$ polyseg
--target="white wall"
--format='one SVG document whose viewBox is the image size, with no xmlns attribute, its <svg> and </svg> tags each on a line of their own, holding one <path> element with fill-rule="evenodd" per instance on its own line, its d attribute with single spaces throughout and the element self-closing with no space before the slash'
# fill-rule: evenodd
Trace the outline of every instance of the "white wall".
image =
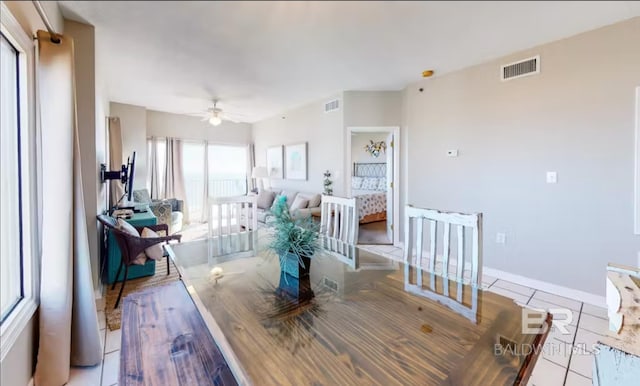
<svg viewBox="0 0 640 386">
<path fill-rule="evenodd" d="M 33 373 L 35 362 L 37 349 L 37 337 L 36 330 L 38 326 L 37 310 L 22 331 L 22 332 L 6 355 L 0 362 L 0 385 L 26 385 L 30 380 Z M 44 25 L 31 2 L 19 1 L 3 1 L 28 35 L 33 36 L 40 29 L 45 29 Z M 64 25 L 62 15 L 58 7 L 58 2 L 42 2 L 44 9 L 55 30 L 60 33 L 64 33 Z"/>
<path fill-rule="evenodd" d="M 411 84 L 405 91 L 406 106 L 403 131 L 403 156 L 408 167 L 408 203 L 421 207 L 484 213 L 484 258 L 486 266 L 600 295 L 604 294 L 605 267 L 609 261 L 635 266 L 637 253 L 640 249 L 640 238 L 633 235 L 634 117 L 634 88 L 640 84 L 640 17 L 528 50 L 461 71 Z M 499 64 L 541 54 L 541 74 L 505 82 L 499 80 Z M 546 171 L 557 171 L 558 184 L 546 184 Z M 496 232 L 506 232 L 506 245 L 495 244 Z M 460 149 L 459 158 L 446 158 L 447 149 Z"/>
<path fill-rule="evenodd" d="M 184 139 L 206 140 L 223 144 L 249 144 L 251 141 L 251 125 L 247 123 L 235 123 L 223 121 L 221 125 L 215 127 L 198 117 L 175 114 L 151 110 L 147 110 L 147 136 L 164 137 L 172 137 Z"/>
<path fill-rule="evenodd" d="M 386 133 L 353 133 L 351 139 L 351 155 L 353 163 L 385 163 L 387 158 L 385 153 L 381 153 L 377 158 L 373 156 L 365 150 L 365 145 L 369 145 L 371 140 L 374 142 L 386 141 L 388 134 Z"/>
<path fill-rule="evenodd" d="M 122 162 L 126 163 L 128 157 L 132 155 L 133 151 L 136 151 L 136 160 L 134 180 L 134 189 L 142 189 L 146 187 L 147 171 L 147 146 L 146 142 L 147 134 L 147 118 L 146 109 L 143 107 L 113 102 L 110 102 L 110 117 L 119 117 L 121 126 L 123 150 L 123 158 Z"/>
<path fill-rule="evenodd" d="M 308 142 L 308 181 L 282 180 L 270 180 L 269 184 L 275 188 L 321 193 L 323 189 L 323 174 L 325 170 L 330 170 L 334 176 L 334 195 L 345 195 L 344 178 L 345 148 L 343 114 L 343 109 L 328 113 L 324 113 L 324 102 L 338 98 L 342 101 L 342 94 L 338 94 L 305 105 L 291 110 L 279 115 L 253 124 L 253 139 L 255 144 L 256 160 L 256 166 L 266 166 L 266 151 L 269 146 L 293 144 L 303 142 Z"/>
</svg>

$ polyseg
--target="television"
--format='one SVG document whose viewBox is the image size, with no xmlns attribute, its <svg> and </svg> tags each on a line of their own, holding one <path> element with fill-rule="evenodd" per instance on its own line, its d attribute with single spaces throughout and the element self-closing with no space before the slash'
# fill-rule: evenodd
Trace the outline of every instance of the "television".
<svg viewBox="0 0 640 386">
<path fill-rule="evenodd" d="M 124 188 L 124 194 L 120 197 L 115 206 L 121 208 L 133 208 L 133 187 L 135 172 L 136 151 L 133 151 L 132 156 L 127 158 L 127 163 L 122 165 L 120 171 L 108 171 L 105 164 L 101 164 L 100 177 L 103 183 L 109 180 L 120 180 Z"/>
<path fill-rule="evenodd" d="M 136 153 L 137 152 L 133 151 L 132 155 L 127 161 L 127 168 L 126 175 L 125 190 L 127 197 L 128 204 L 133 202 L 133 186 L 135 170 L 135 165 Z"/>
</svg>

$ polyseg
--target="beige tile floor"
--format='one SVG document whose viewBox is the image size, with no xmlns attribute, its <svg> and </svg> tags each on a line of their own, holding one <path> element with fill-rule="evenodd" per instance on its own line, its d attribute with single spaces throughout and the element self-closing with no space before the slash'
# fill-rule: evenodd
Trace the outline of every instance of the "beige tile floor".
<svg viewBox="0 0 640 386">
<path fill-rule="evenodd" d="M 606 310 L 595 306 L 485 275 L 482 279 L 483 285 L 488 290 L 510 298 L 519 303 L 542 308 L 566 308 L 572 311 L 573 320 L 568 327 L 568 333 L 564 334 L 554 326 L 547 339 L 542 355 L 537 362 L 529 382 L 528 386 L 582 386 L 591 385 L 592 354 L 590 349 L 607 327 Z M 106 328 L 104 302 L 101 298 L 97 303 L 104 352 L 103 363 L 92 367 L 73 367 L 68 385 L 77 386 L 112 386 L 118 384 L 118 379 L 120 356 L 120 330 L 112 332 Z M 402 259 L 402 249 L 387 245 L 370 245 L 361 247 L 397 260 Z"/>
</svg>

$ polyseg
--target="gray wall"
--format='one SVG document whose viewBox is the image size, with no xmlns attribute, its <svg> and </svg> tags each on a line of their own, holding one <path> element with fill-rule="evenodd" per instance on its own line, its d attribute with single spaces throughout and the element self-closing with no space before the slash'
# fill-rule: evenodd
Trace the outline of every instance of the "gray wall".
<svg viewBox="0 0 640 386">
<path fill-rule="evenodd" d="M 147 118 L 146 109 L 143 107 L 113 102 L 110 102 L 110 116 L 120 118 L 122 136 L 123 152 L 123 163 L 127 162 L 127 157 L 131 156 L 132 152 L 136 150 L 136 161 L 134 181 L 134 189 L 142 189 L 146 187 L 147 171 L 147 146 L 146 142 L 147 134 Z"/>
<path fill-rule="evenodd" d="M 156 111 L 151 110 L 147 110 L 147 137 L 172 137 L 184 139 L 205 140 L 222 144 L 247 144 L 251 142 L 251 125 L 247 123 L 235 123 L 224 121 L 218 126 L 213 126 L 207 122 L 198 117 L 189 116 Z"/>
<path fill-rule="evenodd" d="M 608 262 L 635 265 L 640 238 L 633 235 L 634 117 L 634 88 L 640 84 L 640 17 L 531 49 L 488 63 L 412 84 L 405 91 L 404 135 L 403 158 L 407 168 L 407 202 L 416 206 L 467 212 L 484 212 L 484 257 L 486 266 L 601 295 L 604 291 L 605 268 Z M 541 74 L 505 82 L 499 80 L 499 65 L 541 54 Z M 546 184 L 546 171 L 557 171 L 558 184 Z M 506 244 L 500 245 L 495 242 L 497 232 L 506 232 Z M 459 149 L 459 158 L 446 158 L 447 149 Z"/>
<path fill-rule="evenodd" d="M 255 145 L 256 159 L 256 166 L 266 166 L 266 151 L 269 146 L 293 144 L 303 142 L 308 142 L 308 181 L 280 180 L 270 180 L 268 184 L 275 188 L 290 189 L 299 191 L 319 193 L 323 191 L 323 174 L 325 170 L 329 170 L 333 173 L 334 189 L 334 195 L 344 195 L 344 159 L 345 147 L 343 117 L 343 109 L 328 113 L 324 113 L 324 103 L 330 100 L 339 98 L 342 103 L 342 94 L 338 94 L 313 102 L 271 118 L 253 124 L 253 137 Z"/>
<path fill-rule="evenodd" d="M 344 91 L 344 123 L 345 127 L 360 126 L 399 126 L 402 118 L 402 91 Z"/>
</svg>

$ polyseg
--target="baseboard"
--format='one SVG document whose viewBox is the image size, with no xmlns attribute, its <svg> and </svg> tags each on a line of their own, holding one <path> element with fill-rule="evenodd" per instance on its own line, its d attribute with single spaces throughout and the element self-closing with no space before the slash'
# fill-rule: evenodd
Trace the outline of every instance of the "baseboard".
<svg viewBox="0 0 640 386">
<path fill-rule="evenodd" d="M 483 266 L 483 274 L 501 279 L 542 291 L 573 299 L 596 306 L 606 308 L 606 297 L 597 295 L 583 291 L 570 288 L 535 279 L 530 278 L 486 266 Z M 399 240 L 393 245 L 403 249 L 405 244 Z M 442 256 L 437 255 L 436 261 L 441 261 Z M 428 251 L 423 251 L 423 256 L 428 256 Z M 456 264 L 456 260 L 451 263 L 454 267 Z M 466 268 L 471 269 L 467 261 Z"/>
<path fill-rule="evenodd" d="M 568 298 L 573 299 L 596 306 L 606 308 L 606 300 L 604 296 L 600 296 L 583 291 L 570 288 L 534 279 L 485 266 L 483 269 L 483 274 L 494 277 L 539 290 Z"/>
<path fill-rule="evenodd" d="M 101 299 L 103 296 L 103 287 L 104 287 L 102 283 L 100 283 L 99 287 L 95 289 L 94 290 L 94 296 L 96 300 L 99 299 Z"/>
</svg>

